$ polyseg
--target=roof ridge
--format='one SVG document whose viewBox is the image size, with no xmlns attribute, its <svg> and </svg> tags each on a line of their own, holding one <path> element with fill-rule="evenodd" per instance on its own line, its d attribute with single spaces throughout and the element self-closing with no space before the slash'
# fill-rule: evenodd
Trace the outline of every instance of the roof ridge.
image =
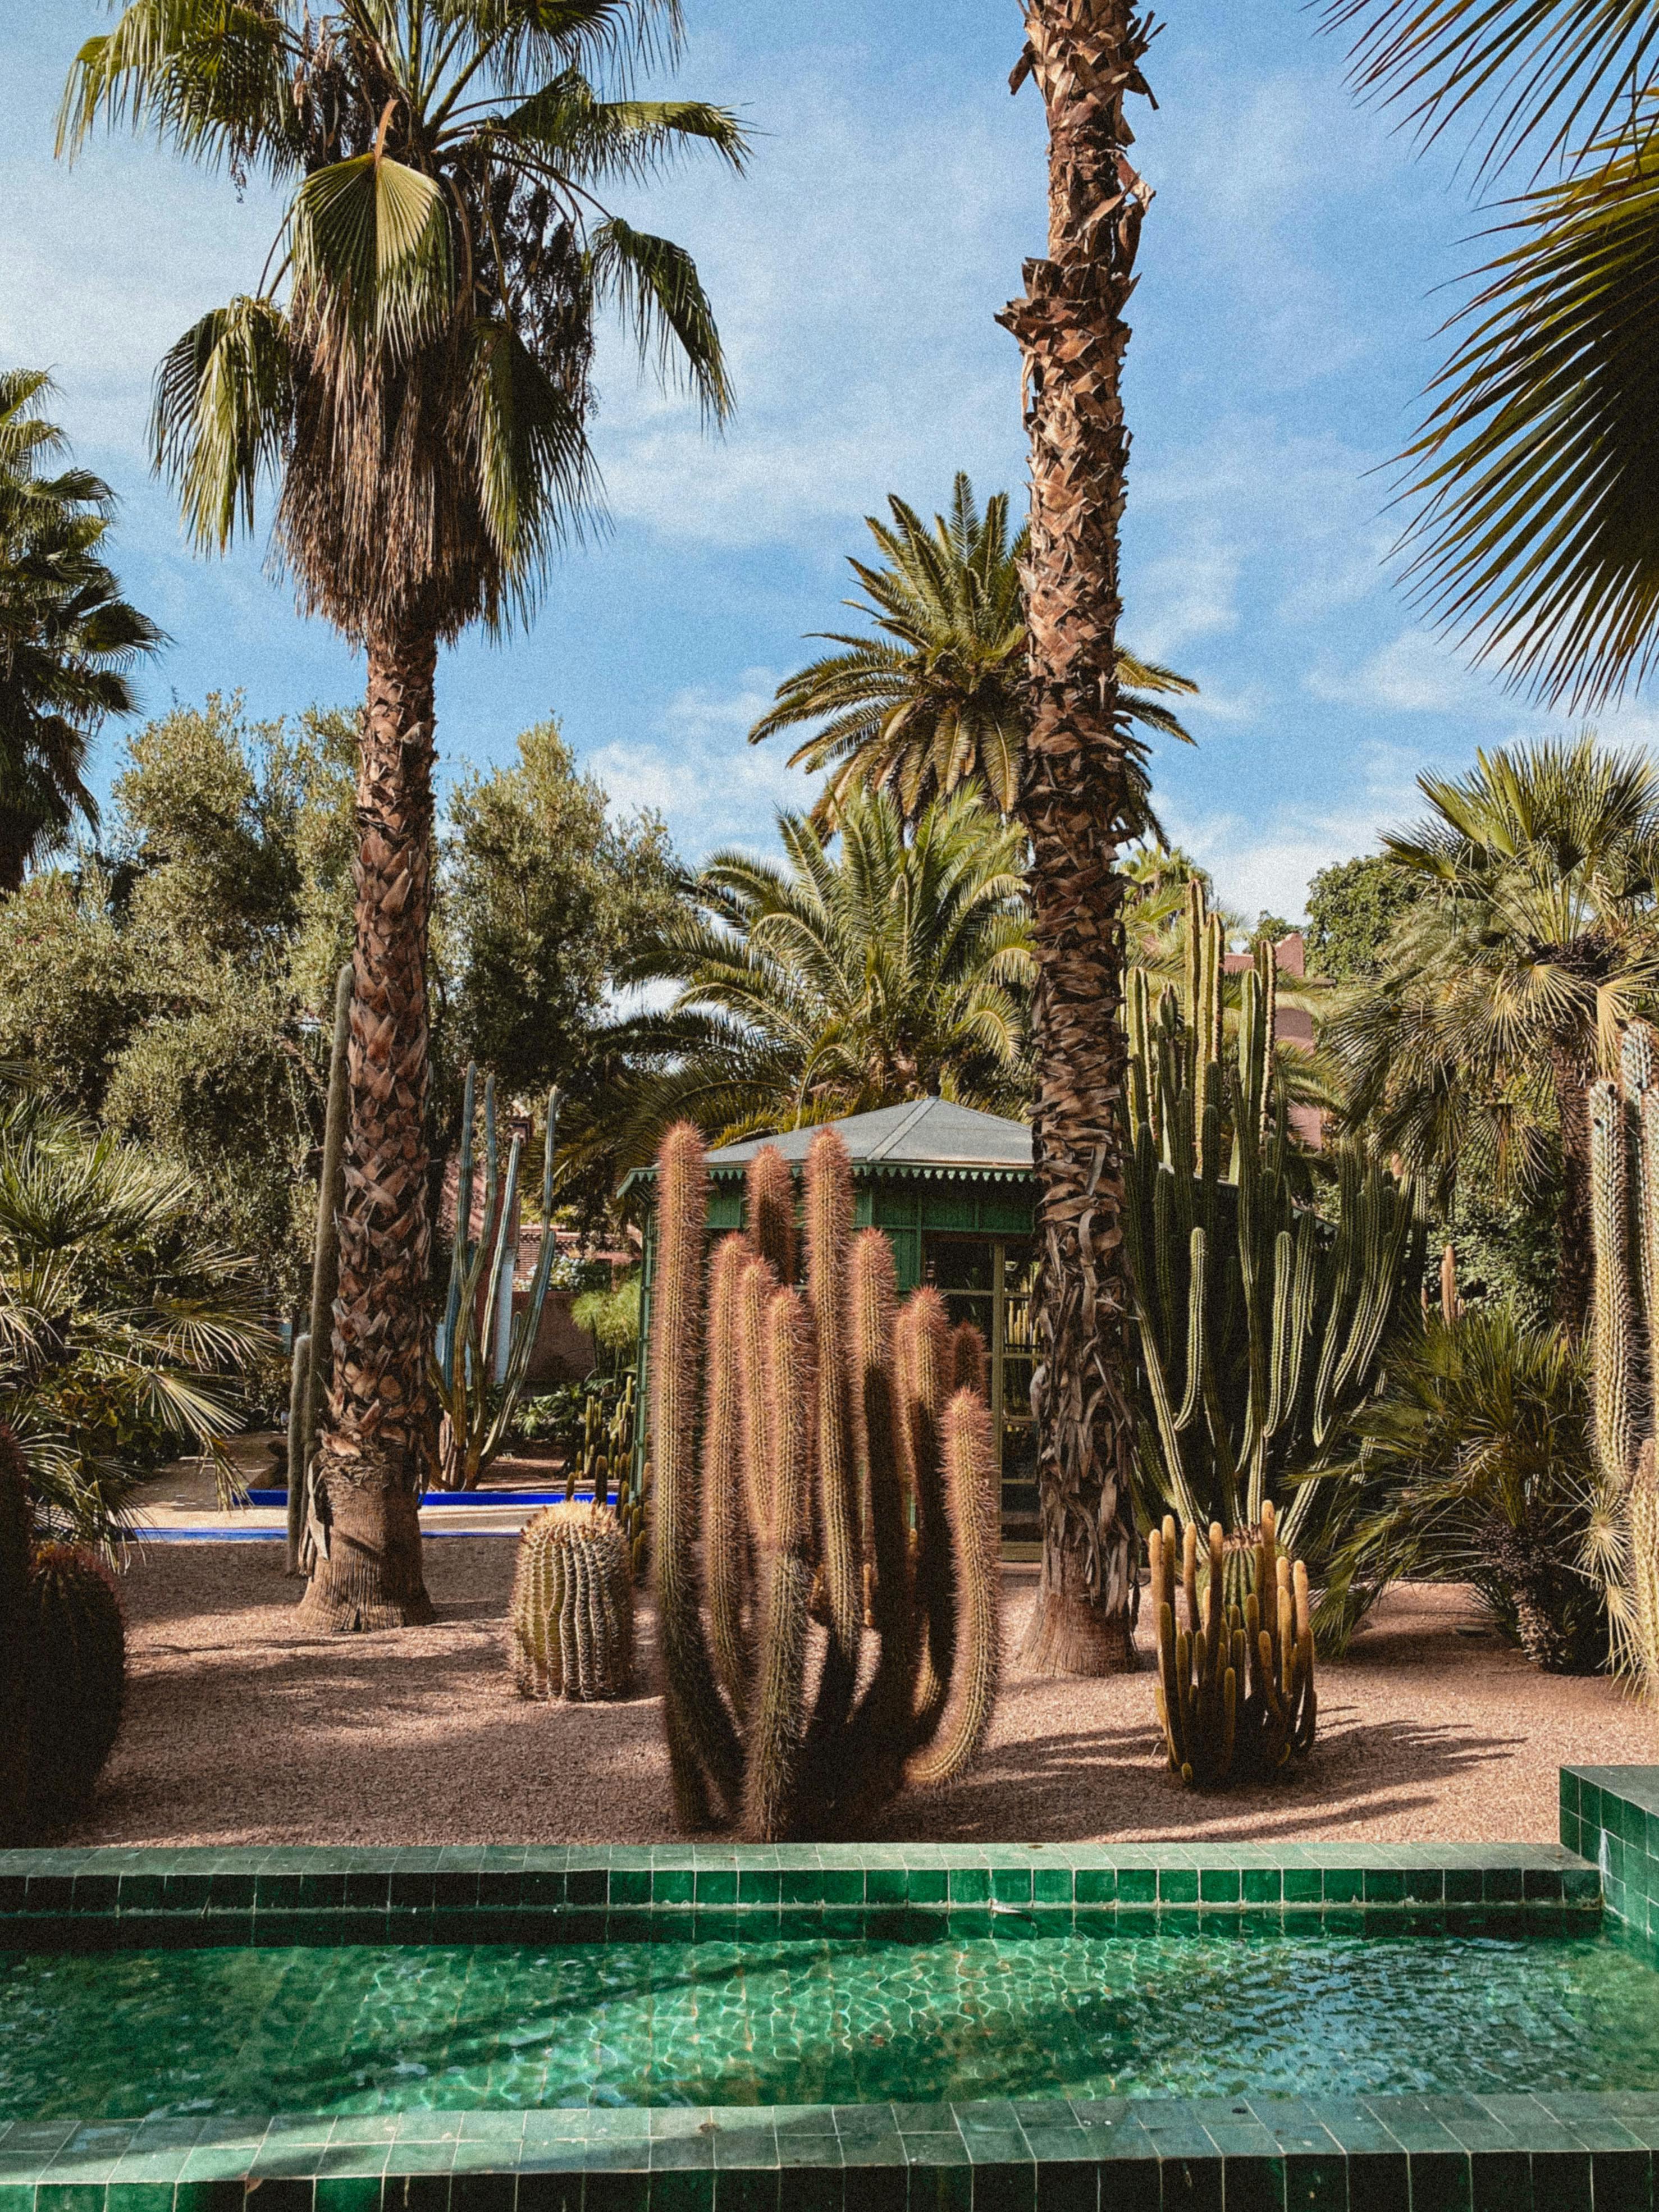
<svg viewBox="0 0 1659 2212">
<path fill-rule="evenodd" d="M 915 1103 L 911 1111 L 881 1143 L 871 1150 L 865 1157 L 871 1161 L 884 1158 L 890 1151 L 926 1113 L 936 1101 L 932 1097 L 926 1097 Z"/>
</svg>

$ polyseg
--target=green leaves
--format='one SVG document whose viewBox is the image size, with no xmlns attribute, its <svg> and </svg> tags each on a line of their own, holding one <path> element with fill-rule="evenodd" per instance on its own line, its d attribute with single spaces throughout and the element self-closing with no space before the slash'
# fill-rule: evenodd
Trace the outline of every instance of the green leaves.
<svg viewBox="0 0 1659 2212">
<path fill-rule="evenodd" d="M 596 296 L 614 301 L 635 339 L 641 362 L 667 381 L 678 370 L 698 397 L 706 416 L 724 422 L 733 404 L 721 347 L 711 308 L 690 254 L 669 240 L 635 230 L 615 216 L 595 228 L 588 256 Z"/>
<path fill-rule="evenodd" d="M 75 155 L 98 124 L 154 129 L 192 159 L 260 167 L 276 175 L 293 170 L 301 149 L 287 77 L 295 44 L 278 8 L 252 0 L 131 0 L 112 32 L 85 42 L 71 70 L 58 117 L 58 153 Z"/>
<path fill-rule="evenodd" d="M 295 199 L 292 224 L 292 248 L 297 303 L 305 317 L 326 328 L 343 323 L 359 350 L 372 343 L 399 358 L 436 339 L 454 309 L 454 280 L 449 216 L 443 192 L 434 179 L 375 151 L 322 169 L 307 179 Z"/>
<path fill-rule="evenodd" d="M 243 528 L 252 527 L 256 489 L 262 474 L 279 472 L 288 447 L 293 395 L 292 337 L 287 317 L 269 299 L 242 296 L 204 317 L 172 347 L 157 372 L 152 416 L 152 446 L 155 467 L 171 478 L 179 495 L 187 530 L 200 547 L 224 550 L 240 520 Z"/>
</svg>

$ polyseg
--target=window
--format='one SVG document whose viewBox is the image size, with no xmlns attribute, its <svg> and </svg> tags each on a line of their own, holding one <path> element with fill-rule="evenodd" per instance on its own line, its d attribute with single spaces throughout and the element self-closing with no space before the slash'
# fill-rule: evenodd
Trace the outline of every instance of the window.
<svg viewBox="0 0 1659 2212">
<path fill-rule="evenodd" d="M 1030 1294 L 1033 1259 L 1029 1239 L 934 1234 L 925 1237 L 922 1279 L 939 1291 L 953 1326 L 967 1320 L 979 1328 L 988 1349 L 988 1382 L 999 1455 L 1004 1552 L 1030 1552 L 1040 1540 L 1036 1467 L 1036 1438 L 1030 1404 L 1032 1364 Z"/>
</svg>

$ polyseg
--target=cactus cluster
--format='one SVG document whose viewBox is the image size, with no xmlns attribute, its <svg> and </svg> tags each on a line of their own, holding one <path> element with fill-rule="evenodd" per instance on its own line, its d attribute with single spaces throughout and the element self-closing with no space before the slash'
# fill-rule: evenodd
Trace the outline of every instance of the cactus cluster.
<svg viewBox="0 0 1659 2212">
<path fill-rule="evenodd" d="M 439 1483 L 448 1490 L 471 1490 L 504 1447 L 525 1389 L 545 1304 L 556 1248 L 552 1221 L 560 1093 L 556 1085 L 547 1098 L 542 1192 L 543 1231 L 537 1267 L 523 1311 L 509 1319 L 506 1370 L 497 1382 L 493 1375 L 501 1296 L 511 1298 L 513 1257 L 507 1241 L 515 1236 L 522 1139 L 513 1136 L 503 1174 L 500 1158 L 493 1075 L 484 1084 L 482 1213 L 477 1236 L 473 1234 L 474 1194 L 478 1168 L 476 1065 L 469 1063 L 465 1076 L 452 1265 L 444 1317 L 439 1328 L 431 1376 L 443 1417 Z"/>
<path fill-rule="evenodd" d="M 1318 1468 L 1340 1448 L 1344 1419 L 1375 1390 L 1389 1334 L 1422 1271 L 1423 1230 L 1409 1195 L 1382 1167 L 1346 1147 L 1339 1153 L 1334 1223 L 1312 1206 L 1274 1061 L 1277 975 L 1272 948 L 1262 945 L 1240 981 L 1235 1050 L 1227 1049 L 1224 1022 L 1224 929 L 1195 883 L 1189 892 L 1184 989 L 1167 989 L 1154 1008 L 1146 970 L 1133 971 L 1127 996 L 1129 1137 L 1125 1224 L 1142 1375 L 1136 1461 L 1148 1512 L 1167 1506 L 1188 1523 L 1219 1521 L 1229 1537 L 1257 1528 L 1282 1477 Z M 1310 1519 L 1329 1510 L 1330 1486 L 1301 1486 L 1285 1510 L 1287 1536 L 1305 1550 L 1316 1534 Z"/>
<path fill-rule="evenodd" d="M 1595 1427 L 1606 1510 L 1620 1527 L 1623 1579 L 1608 1589 L 1609 1617 L 1617 1657 L 1652 1696 L 1659 1695 L 1659 1467 L 1656 1466 L 1656 1409 L 1659 1407 L 1659 1310 L 1654 1302 L 1659 1272 L 1659 1034 L 1639 1020 L 1626 1027 L 1620 1040 L 1620 1080 L 1597 1080 L 1589 1090 L 1591 1219 L 1594 1253 L 1593 1357 Z"/>
<path fill-rule="evenodd" d="M 878 1230 L 854 1233 L 851 1164 L 833 1129 L 814 1137 L 804 1175 L 805 1277 L 798 1266 L 794 1182 L 775 1147 L 762 1147 L 748 1171 L 744 1227 L 706 1254 L 708 1185 L 701 1139 L 684 1123 L 665 1139 L 659 1161 L 659 1226 L 650 1361 L 654 1569 L 665 1682 L 665 1711 L 677 1814 L 688 1830 L 730 1822 L 757 1842 L 854 1834 L 904 1785 L 940 1785 L 963 1772 L 984 1746 L 999 1686 L 1001 1655 L 994 1441 L 982 1390 L 983 1346 L 951 1333 L 938 1294 L 924 1289 L 897 1308 L 892 1249 Z"/>
<path fill-rule="evenodd" d="M 1233 1780 L 1272 1780 L 1312 1747 L 1317 1713 L 1308 1577 L 1302 1561 L 1292 1563 L 1278 1548 L 1273 1505 L 1267 1503 L 1257 1540 L 1246 1548 L 1250 1584 L 1241 1604 L 1226 1601 L 1226 1541 L 1219 1522 L 1211 1523 L 1201 1580 L 1199 1530 L 1189 1522 L 1182 1538 L 1171 1516 L 1150 1537 L 1151 1586 L 1158 1630 L 1158 1678 L 1156 1701 L 1171 1769 L 1190 1789 L 1219 1788 Z M 1186 1626 L 1178 1625 L 1176 1603 L 1178 1560 Z"/>
<path fill-rule="evenodd" d="M 589 1701 L 626 1695 L 633 1669 L 634 1613 L 630 1548 L 616 1516 L 601 1503 L 566 1502 L 544 1508 L 526 1524 L 520 1539 L 509 1614 L 507 1656 L 515 1686 L 526 1698 Z"/>
<path fill-rule="evenodd" d="M 637 1576 L 643 1563 L 647 1535 L 644 1503 L 635 1491 L 632 1473 L 636 1397 L 635 1376 L 630 1373 L 608 1414 L 601 1392 L 591 1390 L 584 1405 L 581 1443 L 566 1470 L 566 1500 L 573 1499 L 579 1486 L 586 1490 L 597 1505 L 605 1504 L 615 1485 L 614 1512 L 626 1540 L 631 1571 Z"/>
<path fill-rule="evenodd" d="M 0 1848 L 23 1843 L 70 1817 L 88 1802 L 119 1729 L 125 1686 L 125 1627 L 119 1602 L 109 1575 L 90 1553 L 57 1544 L 33 1547 L 33 1510 L 22 1456 L 9 1431 L 0 1425 Z"/>
</svg>

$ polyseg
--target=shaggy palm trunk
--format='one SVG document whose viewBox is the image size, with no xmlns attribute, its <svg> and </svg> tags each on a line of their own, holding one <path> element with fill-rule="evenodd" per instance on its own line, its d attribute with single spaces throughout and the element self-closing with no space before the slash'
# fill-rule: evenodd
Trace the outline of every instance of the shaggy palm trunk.
<svg viewBox="0 0 1659 2212">
<path fill-rule="evenodd" d="M 355 976 L 348 1068 L 349 1113 L 339 1222 L 338 1286 L 333 1310 L 333 1370 L 318 1458 L 319 1558 L 299 1612 L 311 1626 L 340 1631 L 395 1627 L 433 1618 L 422 1577 L 418 1503 L 434 1449 L 427 1367 L 429 1232 L 426 1117 L 428 1052 L 425 968 L 428 914 L 435 643 L 430 631 L 370 642 L 356 803 L 359 849 L 356 869 Z"/>
<path fill-rule="evenodd" d="M 1554 1301 L 1556 1319 L 1576 1338 L 1582 1338 L 1589 1323 L 1594 1292 L 1594 1259 L 1591 1239 L 1589 1163 L 1590 1130 L 1588 1091 L 1595 1070 L 1565 1049 L 1553 1054 L 1553 1075 L 1561 1133 L 1562 1186 L 1557 1216 L 1557 1258 Z"/>
<path fill-rule="evenodd" d="M 1130 164 L 1125 96 L 1146 89 L 1138 71 L 1147 29 L 1126 0 L 1030 0 L 1026 51 L 1013 82 L 1032 75 L 1045 101 L 1050 137 L 1049 258 L 1025 264 L 1026 293 L 1001 318 L 1023 348 L 1031 458 L 1031 536 L 1026 581 L 1033 714 L 1022 775 L 1019 811 L 1030 839 L 1037 981 L 1032 1016 L 1037 1073 L 1034 1138 L 1039 1191 L 1035 1382 L 1043 1552 L 1041 1590 L 1024 1656 L 1040 1672 L 1098 1675 L 1135 1665 L 1130 1616 L 1136 1550 L 1128 1485 L 1133 1428 L 1127 1394 L 1130 1300 L 1121 1223 L 1124 1202 L 1119 1115 L 1123 1081 L 1121 881 L 1115 870 L 1126 800 L 1125 735 L 1115 675 L 1119 539 L 1128 449 L 1120 382 L 1129 331 L 1123 320 L 1146 192 Z"/>
</svg>

